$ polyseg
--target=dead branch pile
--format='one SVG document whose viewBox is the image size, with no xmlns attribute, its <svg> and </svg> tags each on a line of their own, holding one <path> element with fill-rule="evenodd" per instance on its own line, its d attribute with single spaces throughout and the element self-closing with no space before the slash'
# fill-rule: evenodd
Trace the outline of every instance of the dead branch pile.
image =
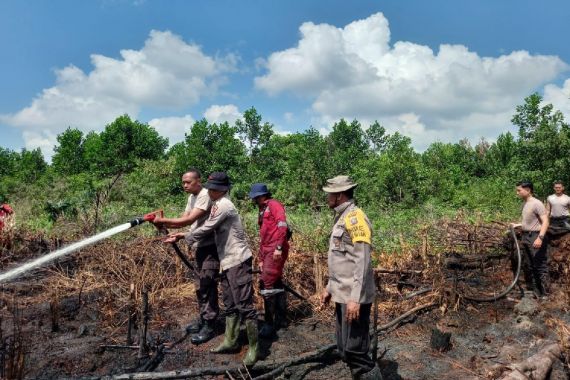
<svg viewBox="0 0 570 380">
<path fill-rule="evenodd" d="M 550 344 L 534 355 L 519 363 L 511 365 L 512 371 L 505 376 L 502 380 L 526 380 L 530 379 L 537 380 L 543 380 L 547 379 L 552 367 L 553 363 L 558 360 L 561 354 L 561 348 L 559 344 L 555 343 L 556 344 Z"/>
</svg>

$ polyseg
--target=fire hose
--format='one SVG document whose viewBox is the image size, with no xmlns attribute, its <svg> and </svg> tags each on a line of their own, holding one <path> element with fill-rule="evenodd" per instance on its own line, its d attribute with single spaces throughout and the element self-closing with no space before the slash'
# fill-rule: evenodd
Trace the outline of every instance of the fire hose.
<svg viewBox="0 0 570 380">
<path fill-rule="evenodd" d="M 198 273 L 196 269 L 192 264 L 189 259 L 181 250 L 175 242 L 170 243 L 174 250 L 177 255 L 187 268 L 191 270 L 196 276 Z M 163 210 L 158 210 L 151 213 L 147 214 L 143 217 L 144 221 L 148 221 L 152 222 L 158 216 L 163 217 Z M 164 227 L 156 226 L 159 231 L 160 232 L 165 235 L 168 235 L 168 230 Z"/>
<path fill-rule="evenodd" d="M 520 276 L 522 260 L 522 256 L 516 234 L 513 227 L 510 227 L 510 231 L 513 237 L 516 249 L 517 265 L 516 271 L 513 280 L 503 291 L 496 295 L 488 297 L 478 297 L 460 294 L 463 298 L 470 301 L 479 302 L 494 302 L 500 299 L 505 297 L 516 285 Z M 426 293 L 434 289 L 428 287 L 408 295 L 406 298 L 411 298 L 414 296 Z"/>
<path fill-rule="evenodd" d="M 67 255 L 87 246 L 88 246 L 139 225 L 145 222 L 152 222 L 157 216 L 162 214 L 162 210 L 158 210 L 139 217 L 138 217 L 129 222 L 112 228 L 90 237 L 74 243 L 47 254 L 29 262 L 18 266 L 6 272 L 0 274 L 0 283 L 9 281 L 31 270 L 46 264 L 56 259 Z M 195 273 L 195 269 L 187 258 L 175 243 L 172 243 L 175 252 L 186 266 Z"/>
<path fill-rule="evenodd" d="M 462 295 L 462 297 L 468 300 L 478 302 L 494 302 L 506 296 L 516 285 L 518 281 L 520 275 L 522 258 L 520 248 L 514 228 L 511 225 L 510 230 L 513 237 L 515 244 L 517 256 L 517 266 L 515 275 L 513 280 L 510 285 L 497 295 L 489 297 L 476 297 L 472 296 Z"/>
</svg>

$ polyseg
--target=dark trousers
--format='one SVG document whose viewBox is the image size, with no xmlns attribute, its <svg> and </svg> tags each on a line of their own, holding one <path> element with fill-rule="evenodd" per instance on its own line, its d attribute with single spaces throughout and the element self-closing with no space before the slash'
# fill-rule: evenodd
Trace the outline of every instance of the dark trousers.
<svg viewBox="0 0 570 380">
<path fill-rule="evenodd" d="M 570 224 L 567 217 L 551 217 L 548 231 L 549 235 L 553 238 L 558 238 L 567 233 L 570 232 Z"/>
<path fill-rule="evenodd" d="M 346 304 L 336 303 L 335 314 L 336 312 L 336 326 L 337 348 L 343 361 L 346 362 L 350 369 L 353 377 L 357 378 L 363 374 L 372 370 L 375 365 L 369 355 L 370 338 L 369 331 L 371 304 L 361 304 L 360 309 L 359 320 L 348 322 L 346 319 Z"/>
<path fill-rule="evenodd" d="M 227 315 L 236 314 L 240 315 L 242 320 L 253 319 L 257 319 L 257 313 L 253 305 L 253 288 L 252 284 L 253 280 L 252 271 L 252 258 L 250 258 L 238 265 L 223 271 L 221 275 L 222 294 L 223 300 Z"/>
<path fill-rule="evenodd" d="M 201 319 L 207 321 L 215 321 L 219 313 L 218 294 L 218 280 L 220 264 L 215 244 L 202 247 L 198 247 L 195 254 L 198 272 L 198 277 L 196 280 L 196 294 L 198 302 L 200 315 Z"/>
<path fill-rule="evenodd" d="M 547 258 L 547 253 L 548 243 L 545 238 L 541 246 L 539 249 L 533 247 L 533 243 L 537 238 L 540 232 L 534 231 L 530 232 L 524 231 L 522 235 L 522 239 L 523 261 L 522 261 L 525 280 L 527 287 L 534 289 L 542 295 L 547 294 L 549 285 L 549 278 Z"/>
</svg>

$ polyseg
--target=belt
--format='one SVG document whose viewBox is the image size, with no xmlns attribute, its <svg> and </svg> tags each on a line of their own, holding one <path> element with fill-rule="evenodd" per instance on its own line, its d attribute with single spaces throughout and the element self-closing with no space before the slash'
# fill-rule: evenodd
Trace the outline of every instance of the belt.
<svg viewBox="0 0 570 380">
<path fill-rule="evenodd" d="M 523 235 L 524 234 L 530 235 L 535 233 L 538 234 L 541 232 L 539 231 L 523 231 Z"/>
<path fill-rule="evenodd" d="M 563 220 L 567 220 L 568 218 L 568 216 L 560 216 L 556 217 L 550 217 L 550 220 L 557 221 Z"/>
</svg>

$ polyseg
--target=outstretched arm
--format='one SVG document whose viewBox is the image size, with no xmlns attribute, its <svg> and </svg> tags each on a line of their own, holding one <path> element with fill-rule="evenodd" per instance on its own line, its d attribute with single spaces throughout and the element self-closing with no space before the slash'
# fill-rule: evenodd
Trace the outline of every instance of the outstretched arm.
<svg viewBox="0 0 570 380">
<path fill-rule="evenodd" d="M 178 218 L 155 218 L 153 222 L 155 225 L 162 226 L 169 228 L 179 228 L 191 225 L 197 220 L 207 214 L 208 211 L 197 208 L 193 208 L 191 211 Z"/>
</svg>

